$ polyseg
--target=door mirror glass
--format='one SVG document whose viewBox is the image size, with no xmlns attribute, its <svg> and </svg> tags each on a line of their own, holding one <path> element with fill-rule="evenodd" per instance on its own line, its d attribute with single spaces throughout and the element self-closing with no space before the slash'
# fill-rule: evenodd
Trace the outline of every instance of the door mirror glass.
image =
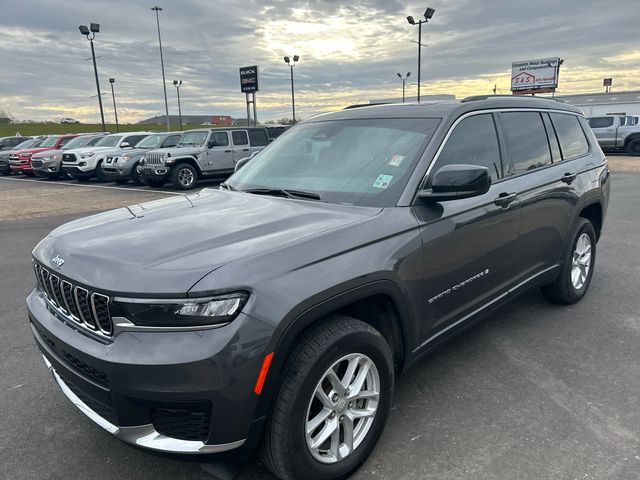
<svg viewBox="0 0 640 480">
<path fill-rule="evenodd" d="M 120 147 L 123 148 L 130 147 L 130 143 L 125 141 L 120 144 Z"/>
<path fill-rule="evenodd" d="M 435 174 L 430 189 L 425 189 L 418 192 L 418 198 L 423 200 L 436 202 L 450 200 L 468 198 L 481 195 L 487 192 L 491 185 L 491 176 L 488 168 L 482 166 L 458 164 L 456 165 L 446 165 L 440 168 Z"/>
</svg>

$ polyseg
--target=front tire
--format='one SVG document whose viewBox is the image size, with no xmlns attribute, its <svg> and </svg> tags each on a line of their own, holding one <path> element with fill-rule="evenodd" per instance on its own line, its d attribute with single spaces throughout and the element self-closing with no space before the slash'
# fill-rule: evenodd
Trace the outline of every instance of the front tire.
<svg viewBox="0 0 640 480">
<path fill-rule="evenodd" d="M 571 247 L 566 253 L 562 261 L 560 273 L 553 283 L 541 287 L 541 292 L 546 299 L 553 303 L 569 305 L 578 302 L 586 293 L 589 287 L 595 265 L 596 253 L 596 236 L 594 228 L 590 221 L 581 217 L 577 230 L 572 240 Z"/>
<path fill-rule="evenodd" d="M 308 480 L 345 478 L 359 468 L 372 452 L 381 434 L 389 412 L 394 385 L 394 366 L 389 345 L 379 332 L 368 324 L 350 317 L 336 316 L 325 320 L 317 327 L 309 331 L 298 344 L 287 363 L 282 383 L 277 393 L 272 413 L 267 421 L 261 452 L 261 460 L 275 475 L 284 480 L 303 478 Z"/>
<path fill-rule="evenodd" d="M 186 190 L 194 188 L 198 179 L 198 172 L 193 166 L 187 163 L 182 163 L 175 166 L 171 172 L 171 181 L 174 188 L 182 190 Z"/>
<path fill-rule="evenodd" d="M 106 178 L 102 169 L 102 162 L 100 162 L 97 166 L 96 168 L 95 175 L 97 181 L 101 183 L 107 182 L 107 178 Z"/>
</svg>

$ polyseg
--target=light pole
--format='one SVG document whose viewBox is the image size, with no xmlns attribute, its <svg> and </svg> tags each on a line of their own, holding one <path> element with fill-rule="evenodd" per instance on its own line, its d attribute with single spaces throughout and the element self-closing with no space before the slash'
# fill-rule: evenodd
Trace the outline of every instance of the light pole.
<svg viewBox="0 0 640 480">
<path fill-rule="evenodd" d="M 119 132 L 119 126 L 117 112 L 115 97 L 114 88 L 115 78 L 109 78 L 109 81 L 111 85 L 113 104 L 114 112 L 116 127 L 116 131 Z"/>
<path fill-rule="evenodd" d="M 182 119 L 181 113 L 180 92 L 180 88 L 182 84 L 182 80 L 179 81 L 174 79 L 173 84 L 176 87 L 178 104 L 179 114 L 179 122 L 180 130 L 182 130 Z"/>
<path fill-rule="evenodd" d="M 403 78 L 401 74 L 398 71 L 397 75 L 402 81 L 402 102 L 405 103 L 405 83 L 407 79 L 411 74 L 411 72 L 407 72 L 406 76 Z"/>
<path fill-rule="evenodd" d="M 419 20 L 417 23 L 412 16 L 408 16 L 407 19 L 408 23 L 412 25 L 418 25 L 419 29 L 418 50 L 418 86 L 417 101 L 420 102 L 421 71 L 421 49 L 422 45 L 421 40 L 421 36 L 422 24 L 428 22 L 432 17 L 436 10 L 428 7 L 425 11 L 424 16 L 424 20 Z"/>
<path fill-rule="evenodd" d="M 83 25 L 79 26 L 79 29 L 82 35 L 86 36 L 86 38 L 90 41 L 92 56 L 95 78 L 99 104 L 101 118 L 102 128 L 105 133 L 106 129 L 104 118 L 104 114 L 99 83 L 95 53 L 93 41 L 95 37 L 95 34 L 99 32 L 100 25 L 96 23 L 90 23 L 90 27 Z"/>
<path fill-rule="evenodd" d="M 167 131 L 170 131 L 170 121 L 169 116 L 167 95 L 166 86 L 165 74 L 164 69 L 163 56 L 161 38 L 159 20 L 159 12 L 163 10 L 160 6 L 155 6 L 150 9 L 156 13 L 157 25 L 159 43 L 161 64 L 163 84 L 164 96 L 166 116 L 166 121 Z"/>
<path fill-rule="evenodd" d="M 295 105 L 294 82 L 294 77 L 293 70 L 296 63 L 300 58 L 298 55 L 294 55 L 292 61 L 291 61 L 290 57 L 286 56 L 284 58 L 285 63 L 290 67 L 291 88 L 292 106 L 293 124 L 297 123 L 296 122 L 295 113 Z"/>
</svg>

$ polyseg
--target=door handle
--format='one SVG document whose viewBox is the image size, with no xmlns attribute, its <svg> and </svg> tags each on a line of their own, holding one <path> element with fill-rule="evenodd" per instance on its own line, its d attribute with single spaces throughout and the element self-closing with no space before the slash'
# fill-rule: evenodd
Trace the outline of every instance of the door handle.
<svg viewBox="0 0 640 480">
<path fill-rule="evenodd" d="M 224 153 L 230 153 L 233 151 L 231 150 L 225 150 Z"/>
<path fill-rule="evenodd" d="M 503 192 L 495 199 L 494 200 L 494 204 L 501 207 L 506 208 L 515 200 L 516 200 L 517 194 L 518 193 L 513 192 L 511 193 Z"/>
<path fill-rule="evenodd" d="M 250 150 L 247 148 L 243 149 L 242 151 L 246 152 Z"/>
<path fill-rule="evenodd" d="M 567 172 L 562 176 L 561 181 L 569 185 L 570 184 L 577 178 L 577 173 L 573 173 Z"/>
</svg>

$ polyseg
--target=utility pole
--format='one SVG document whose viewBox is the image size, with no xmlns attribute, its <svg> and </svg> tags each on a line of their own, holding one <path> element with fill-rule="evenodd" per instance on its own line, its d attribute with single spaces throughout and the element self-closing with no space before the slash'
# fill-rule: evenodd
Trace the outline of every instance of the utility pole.
<svg viewBox="0 0 640 480">
<path fill-rule="evenodd" d="M 96 23 L 90 23 L 90 28 L 85 25 L 78 26 L 81 34 L 85 35 L 90 42 L 96 85 L 100 111 L 102 127 L 102 131 L 106 132 L 106 127 L 104 118 L 104 114 L 99 83 L 99 79 L 97 69 L 96 59 L 93 41 L 95 37 L 96 33 L 98 33 L 100 29 L 100 25 Z"/>
<path fill-rule="evenodd" d="M 167 131 L 170 131 L 170 124 L 167 95 L 165 75 L 163 59 L 163 55 L 161 39 L 160 27 L 159 22 L 159 12 L 162 11 L 162 8 L 158 6 L 154 6 L 150 10 L 155 11 L 156 15 L 160 54 L 163 84 L 164 96 L 166 116 L 166 123 Z"/>
<path fill-rule="evenodd" d="M 409 24 L 414 25 L 418 24 L 419 29 L 418 48 L 418 77 L 417 84 L 418 88 L 417 95 L 417 100 L 419 104 L 421 96 L 420 94 L 421 84 L 421 46 L 422 48 L 421 34 L 422 24 L 428 22 L 428 20 L 432 18 L 434 13 L 435 13 L 435 9 L 428 7 L 425 11 L 424 15 L 424 20 L 420 20 L 416 22 L 413 16 L 408 16 L 407 20 Z"/>
<path fill-rule="evenodd" d="M 116 132 L 119 132 L 119 126 L 117 113 L 115 97 L 114 88 L 115 78 L 109 78 L 109 81 L 111 85 L 113 104 L 114 112 L 116 127 Z"/>
</svg>

